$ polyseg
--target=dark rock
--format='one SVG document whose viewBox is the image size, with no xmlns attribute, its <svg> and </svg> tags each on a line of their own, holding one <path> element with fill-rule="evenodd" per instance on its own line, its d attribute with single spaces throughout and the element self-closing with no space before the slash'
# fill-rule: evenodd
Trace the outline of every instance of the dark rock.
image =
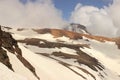
<svg viewBox="0 0 120 80">
<path fill-rule="evenodd" d="M 69 23 L 71 24 L 63 29 L 66 30 L 67 30 L 79 33 L 85 33 L 90 34 L 87 30 L 87 28 L 83 25 L 75 23 Z"/>
<path fill-rule="evenodd" d="M 40 79 L 37 75 L 34 67 L 22 56 L 22 52 L 17 43 L 17 42 L 12 36 L 9 32 L 6 32 L 1 30 L 1 25 L 0 28 L 0 62 L 1 62 L 5 65 L 10 69 L 14 71 L 11 64 L 9 60 L 9 57 L 6 52 L 3 48 L 4 48 L 8 51 L 15 55 L 16 55 L 17 58 L 22 62 L 24 66 L 30 70 L 36 77 L 38 80 Z"/>
<path fill-rule="evenodd" d="M 13 70 L 12 65 L 10 63 L 9 58 L 6 53 L 6 51 L 1 48 L 0 49 L 0 62 L 7 66 L 9 69 Z"/>
</svg>

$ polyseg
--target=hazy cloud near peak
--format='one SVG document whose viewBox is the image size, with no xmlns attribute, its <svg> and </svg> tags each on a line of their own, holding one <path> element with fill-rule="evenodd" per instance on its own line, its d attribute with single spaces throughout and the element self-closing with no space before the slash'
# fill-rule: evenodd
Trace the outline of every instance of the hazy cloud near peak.
<svg viewBox="0 0 120 80">
<path fill-rule="evenodd" d="M 56 8 L 55 7 L 52 1 L 53 0 L 26 0 L 26 3 L 19 2 L 21 1 L 19 0 L 0 0 L 0 25 L 6 26 L 19 27 L 36 27 L 47 28 L 45 27 L 52 28 L 62 28 L 67 23 L 62 17 L 62 12 Z M 113 37 L 116 36 L 120 36 L 120 0 L 113 0 L 113 3 L 108 6 L 104 6 L 106 7 L 100 9 L 96 7 L 92 6 L 83 6 L 82 4 L 78 3 L 75 8 L 73 12 L 72 13 L 71 18 L 71 22 L 79 23 L 83 25 L 87 26 L 88 30 L 92 33 L 97 35 L 101 35 Z"/>
<path fill-rule="evenodd" d="M 84 6 L 79 3 L 80 4 L 77 4 L 73 12 L 72 13 L 71 18 L 71 22 L 79 23 L 84 25 L 87 26 L 88 30 L 92 33 L 98 35 L 108 36 L 111 37 L 120 36 L 120 9 L 119 11 L 120 7 L 120 0 L 115 0 L 112 2 L 114 3 L 108 6 L 109 7 L 105 6 L 105 7 L 100 9 L 96 7 L 92 6 Z"/>
<path fill-rule="evenodd" d="M 33 0 L 27 0 L 25 4 L 21 3 L 20 0 L 0 0 L 0 25 L 8 26 L 17 27 L 38 27 L 38 26 L 43 28 L 46 27 L 52 28 L 50 27 L 58 28 L 62 27 L 66 22 L 62 19 L 62 15 L 61 11 L 55 8 L 53 2 L 52 4 L 52 0 L 34 0 L 34 3 Z"/>
</svg>

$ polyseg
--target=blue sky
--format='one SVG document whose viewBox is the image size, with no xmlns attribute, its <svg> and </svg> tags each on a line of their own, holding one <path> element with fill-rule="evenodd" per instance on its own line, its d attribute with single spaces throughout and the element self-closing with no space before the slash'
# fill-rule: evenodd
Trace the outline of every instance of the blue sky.
<svg viewBox="0 0 120 80">
<path fill-rule="evenodd" d="M 108 6 L 108 4 L 109 4 L 113 1 L 111 0 L 53 0 L 55 7 L 61 10 L 63 14 L 63 18 L 68 20 L 71 14 L 71 13 L 74 9 L 77 4 L 80 3 L 83 5 L 87 5 L 94 6 L 100 8 L 105 7 L 103 6 Z"/>
</svg>

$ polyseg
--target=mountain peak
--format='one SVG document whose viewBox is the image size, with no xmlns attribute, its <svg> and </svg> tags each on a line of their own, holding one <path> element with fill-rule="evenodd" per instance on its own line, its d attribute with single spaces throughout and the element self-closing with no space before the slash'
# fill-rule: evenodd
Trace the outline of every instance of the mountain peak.
<svg viewBox="0 0 120 80">
<path fill-rule="evenodd" d="M 86 34 L 90 34 L 87 30 L 87 28 L 83 25 L 75 23 L 71 23 L 66 27 L 65 26 L 64 30 L 73 31 L 74 32 Z"/>
</svg>

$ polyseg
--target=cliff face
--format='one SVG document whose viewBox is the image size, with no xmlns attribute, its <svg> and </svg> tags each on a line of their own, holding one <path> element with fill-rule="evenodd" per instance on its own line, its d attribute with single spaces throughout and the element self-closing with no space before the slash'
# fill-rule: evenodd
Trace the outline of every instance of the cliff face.
<svg viewBox="0 0 120 80">
<path fill-rule="evenodd" d="M 8 57 L 6 52 L 3 48 L 3 44 L 2 41 L 3 43 L 2 36 L 3 38 L 3 33 L 1 29 L 1 26 L 0 28 L 0 62 L 1 62 L 5 65 L 10 69 L 13 70 L 11 63 L 10 65 L 9 57 Z"/>
<path fill-rule="evenodd" d="M 9 57 L 7 54 L 7 52 L 11 52 L 10 53 L 15 55 L 21 62 L 26 68 L 28 68 L 39 80 L 39 78 L 36 73 L 35 69 L 22 55 L 21 49 L 19 47 L 16 40 L 15 40 L 9 32 L 6 32 L 1 30 L 1 25 L 0 27 L 0 62 L 7 66 L 7 67 L 13 71 L 14 71 L 14 70 L 10 62 Z"/>
</svg>

